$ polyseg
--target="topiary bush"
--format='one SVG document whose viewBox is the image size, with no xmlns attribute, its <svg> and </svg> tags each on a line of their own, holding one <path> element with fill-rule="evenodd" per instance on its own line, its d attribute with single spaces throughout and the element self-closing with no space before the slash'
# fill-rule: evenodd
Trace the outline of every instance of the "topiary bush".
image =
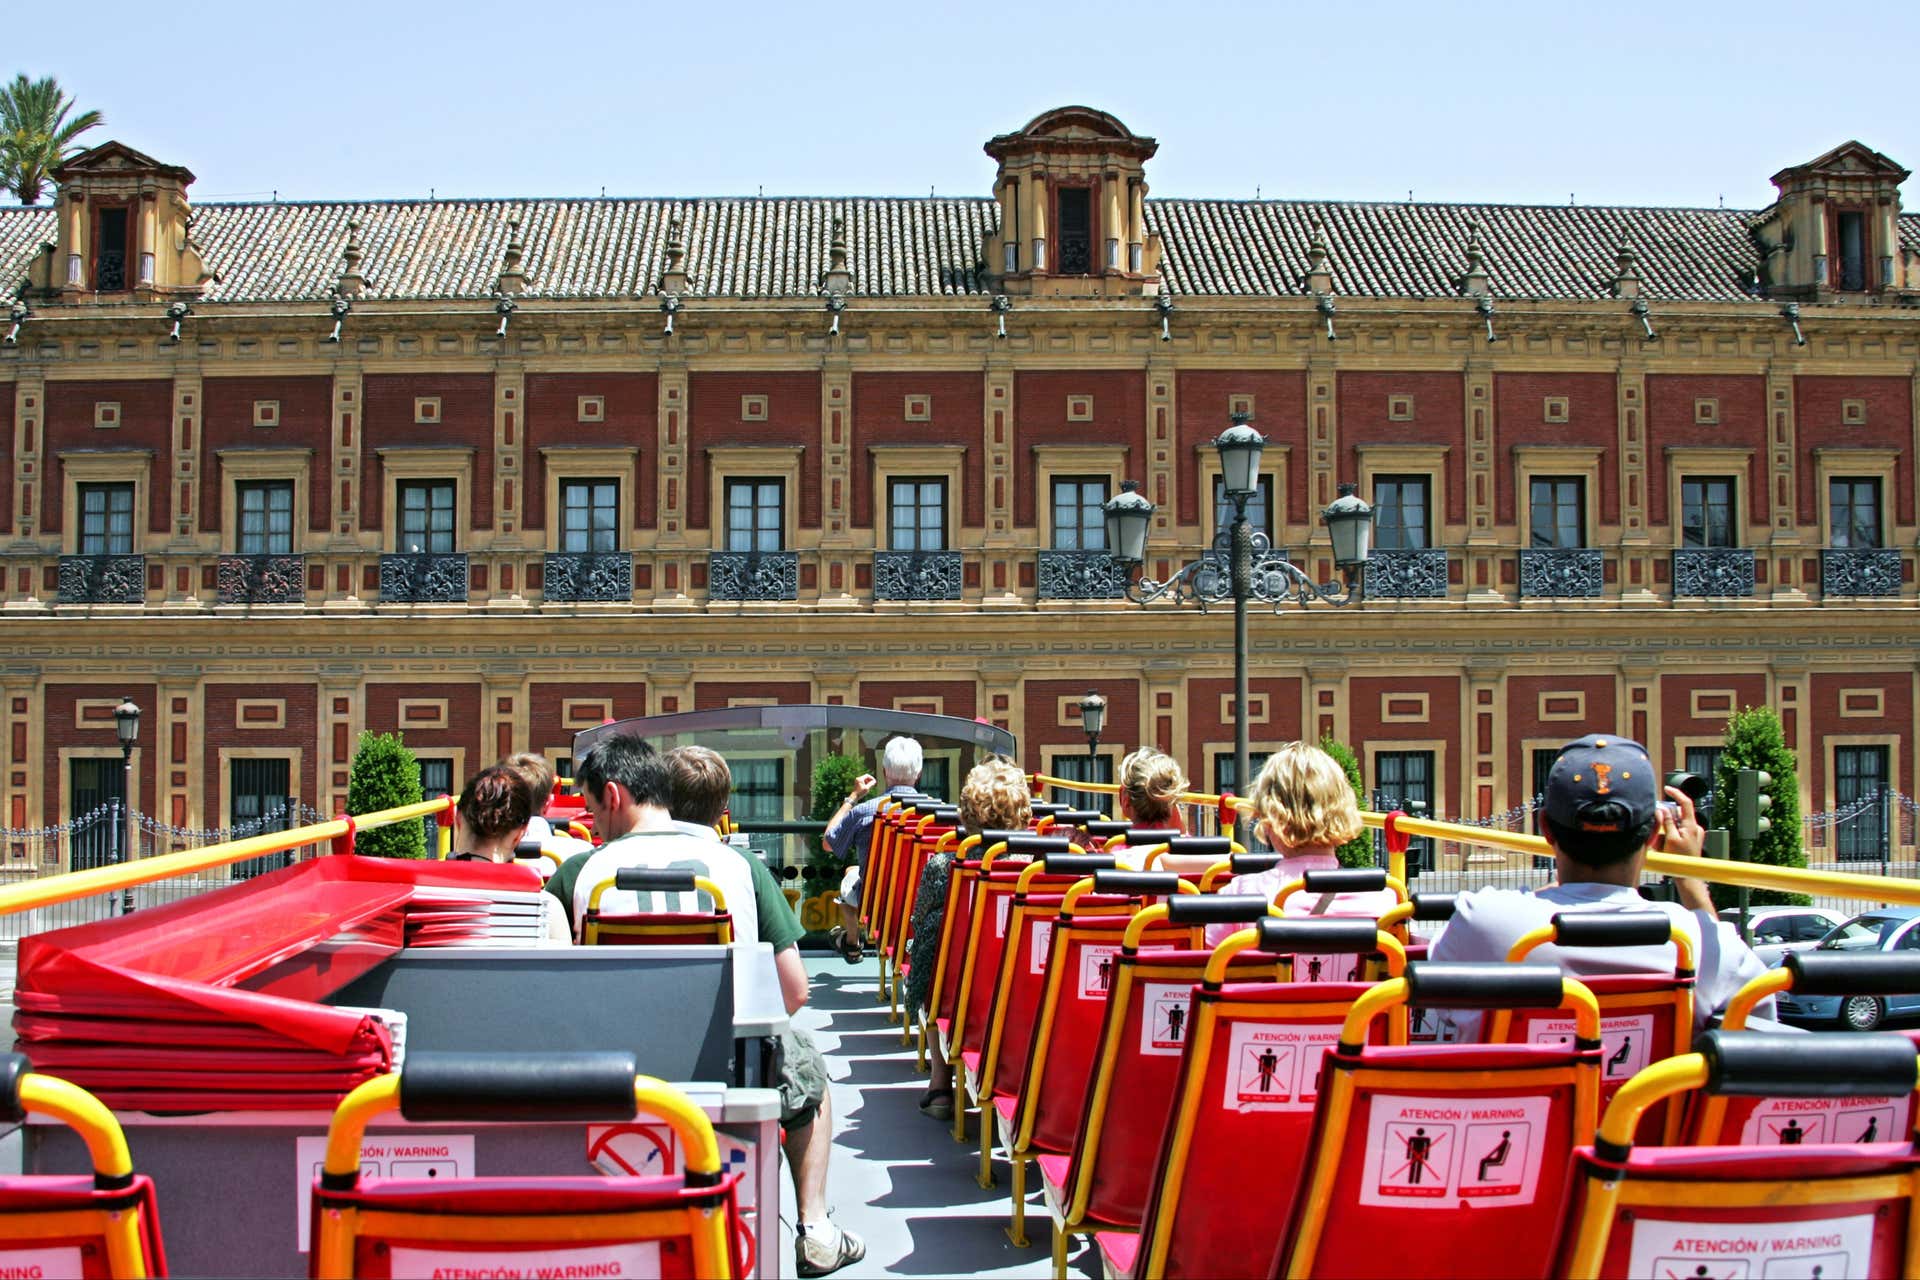
<svg viewBox="0 0 1920 1280">
<path fill-rule="evenodd" d="M 1804 868 L 1808 864 L 1802 842 L 1796 757 L 1787 744 L 1781 719 L 1771 707 L 1747 708 L 1730 718 L 1713 784 L 1714 802 L 1713 827 L 1731 829 L 1734 814 L 1735 771 L 1745 768 L 1762 769 L 1773 777 L 1767 792 L 1773 798 L 1767 814 L 1772 826 L 1754 842 L 1748 859 L 1755 863 Z M 1752 889 L 1750 900 L 1753 905 L 1772 904 L 1809 905 L 1810 896 L 1777 890 Z M 1738 888 L 1714 883 L 1710 888 L 1717 907 L 1738 905 Z"/>
<path fill-rule="evenodd" d="M 1322 738 L 1318 745 L 1338 762 L 1346 775 L 1360 808 L 1365 809 L 1361 769 L 1357 756 L 1349 746 L 1329 735 Z M 1370 868 L 1378 865 L 1375 843 L 1372 831 L 1364 830 L 1334 852 L 1342 867 Z"/>
<path fill-rule="evenodd" d="M 863 770 L 862 762 L 855 757 L 843 754 L 831 754 L 818 759 L 813 770 L 808 819 L 819 823 L 830 820 L 848 794 L 852 791 Z M 803 871 L 803 877 L 824 887 L 837 887 L 850 860 L 835 857 L 826 847 L 823 834 L 818 848 Z"/>
<path fill-rule="evenodd" d="M 423 801 L 419 763 L 399 734 L 377 734 L 362 732 L 352 765 L 347 800 L 347 812 L 352 815 L 373 813 Z M 365 856 L 421 859 L 428 856 L 423 822 L 411 820 L 355 833 L 355 852 Z"/>
</svg>

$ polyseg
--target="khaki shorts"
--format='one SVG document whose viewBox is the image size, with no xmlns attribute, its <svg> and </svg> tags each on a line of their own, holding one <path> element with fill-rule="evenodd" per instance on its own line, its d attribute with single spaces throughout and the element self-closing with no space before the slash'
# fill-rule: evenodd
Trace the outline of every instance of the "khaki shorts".
<svg viewBox="0 0 1920 1280">
<path fill-rule="evenodd" d="M 801 1029 L 790 1027 L 782 1033 L 782 1063 L 778 1087 L 781 1098 L 781 1124 L 789 1130 L 803 1128 L 811 1123 L 826 1095 L 828 1076 L 823 1056 L 810 1036 Z"/>
</svg>

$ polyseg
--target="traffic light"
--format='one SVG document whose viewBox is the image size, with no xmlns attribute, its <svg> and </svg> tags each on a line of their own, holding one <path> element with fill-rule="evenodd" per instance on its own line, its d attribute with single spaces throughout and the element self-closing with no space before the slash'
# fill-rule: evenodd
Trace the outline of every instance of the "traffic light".
<svg viewBox="0 0 1920 1280">
<path fill-rule="evenodd" d="M 1771 775 L 1765 771 L 1753 769 L 1738 769 L 1734 773 L 1735 797 L 1733 830 L 1736 841 L 1749 845 L 1770 829 L 1771 823 L 1766 814 L 1772 805 L 1772 797 L 1767 793 L 1773 782 Z"/>
</svg>

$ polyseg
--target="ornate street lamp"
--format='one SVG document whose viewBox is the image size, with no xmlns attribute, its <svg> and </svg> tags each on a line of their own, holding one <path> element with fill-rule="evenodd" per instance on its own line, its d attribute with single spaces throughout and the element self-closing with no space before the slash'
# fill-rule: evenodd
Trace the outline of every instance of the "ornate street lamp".
<svg viewBox="0 0 1920 1280">
<path fill-rule="evenodd" d="M 121 864 L 129 864 L 133 861 L 137 838 L 137 822 L 134 805 L 135 781 L 132 766 L 132 756 L 139 734 L 141 708 L 129 698 L 125 698 L 113 709 L 117 738 L 123 755 L 125 810 L 125 823 L 121 838 Z M 123 888 L 121 915 L 130 914 L 133 909 L 131 884 Z"/>
<path fill-rule="evenodd" d="M 1274 552 L 1266 532 L 1253 530 L 1246 517 L 1247 503 L 1258 492 L 1260 463 L 1265 440 L 1243 414 L 1235 414 L 1231 425 L 1213 443 L 1220 457 L 1222 487 L 1234 506 L 1231 525 L 1217 532 L 1212 546 L 1161 582 L 1143 576 L 1128 583 L 1127 598 L 1142 606 L 1167 599 L 1178 605 L 1194 602 L 1202 608 L 1231 599 L 1235 612 L 1235 785 L 1243 793 L 1249 785 L 1247 628 L 1246 605 L 1251 598 L 1274 606 L 1276 614 L 1289 600 L 1304 607 L 1317 601 L 1340 607 L 1364 599 L 1363 574 L 1371 549 L 1373 510 L 1350 484 L 1341 484 L 1338 498 L 1321 512 L 1343 582 L 1318 584 L 1285 557 Z M 1110 555 L 1129 569 L 1144 562 L 1146 537 L 1156 507 L 1130 481 L 1104 506 Z M 1245 823 L 1241 824 L 1240 839 L 1246 843 Z"/>
<path fill-rule="evenodd" d="M 1095 690 L 1090 690 L 1078 703 L 1081 716 L 1082 726 L 1088 740 L 1090 760 L 1097 748 L 1104 725 L 1107 708 L 1107 699 Z"/>
</svg>

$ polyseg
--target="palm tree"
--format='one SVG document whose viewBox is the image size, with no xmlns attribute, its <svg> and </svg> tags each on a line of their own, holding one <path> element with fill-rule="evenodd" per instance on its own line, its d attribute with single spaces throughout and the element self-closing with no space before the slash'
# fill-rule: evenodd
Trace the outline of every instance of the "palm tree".
<svg viewBox="0 0 1920 1280">
<path fill-rule="evenodd" d="M 36 205 L 53 169 L 83 148 L 73 145 L 77 136 L 104 123 L 104 116 L 96 109 L 67 120 L 74 103 L 51 77 L 31 81 L 22 73 L 11 84 L 0 86 L 0 186 L 10 191 L 25 205 Z"/>
</svg>

